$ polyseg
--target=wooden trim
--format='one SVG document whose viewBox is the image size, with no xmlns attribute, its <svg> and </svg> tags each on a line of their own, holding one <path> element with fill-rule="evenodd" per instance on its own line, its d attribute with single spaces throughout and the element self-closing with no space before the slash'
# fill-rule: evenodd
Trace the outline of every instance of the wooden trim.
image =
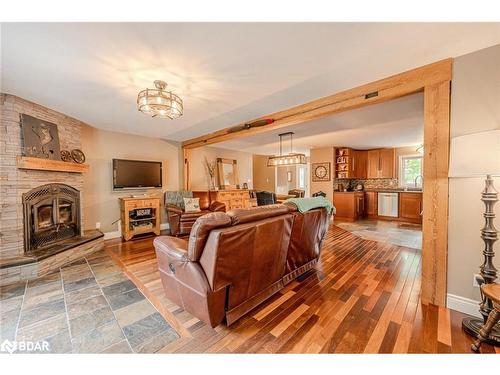
<svg viewBox="0 0 500 375">
<path fill-rule="evenodd" d="M 274 119 L 274 122 L 268 125 L 247 129 L 236 132 L 229 130 L 235 126 L 244 124 L 236 124 L 228 128 L 182 142 L 183 148 L 196 148 L 220 142 L 244 137 L 297 124 L 372 104 L 380 103 L 400 97 L 422 91 L 425 86 L 429 86 L 441 82 L 451 80 L 451 73 L 452 59 L 446 59 L 437 62 L 380 80 L 309 102 L 286 110 L 263 116 L 245 123 L 249 123 L 266 119 Z M 366 97 L 372 93 L 377 93 L 376 96 Z"/>
<path fill-rule="evenodd" d="M 421 299 L 425 303 L 432 303 L 439 306 L 445 306 L 446 302 L 447 280 L 448 213 L 448 187 L 450 112 L 450 82 L 446 81 L 434 85 L 426 86 L 424 90 L 424 166 L 423 217 L 422 285 Z"/>
<path fill-rule="evenodd" d="M 83 173 L 88 172 L 89 168 L 89 164 L 81 164 L 56 160 L 37 158 L 33 157 L 17 156 L 17 168 L 21 169 L 40 170 L 62 172 L 79 173 Z"/>
</svg>

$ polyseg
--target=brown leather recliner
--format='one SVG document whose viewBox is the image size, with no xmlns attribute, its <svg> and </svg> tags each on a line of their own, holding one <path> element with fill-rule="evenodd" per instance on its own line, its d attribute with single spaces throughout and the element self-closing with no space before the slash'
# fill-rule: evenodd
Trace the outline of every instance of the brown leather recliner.
<svg viewBox="0 0 500 375">
<path fill-rule="evenodd" d="M 280 290 L 288 283 L 314 266 L 319 256 L 322 241 L 328 228 L 329 219 L 326 209 L 315 209 L 302 214 L 296 211 L 295 207 L 283 205 L 271 205 L 246 209 L 231 210 L 227 213 L 217 212 L 200 217 L 193 226 L 189 241 L 169 236 L 157 237 L 154 242 L 162 282 L 167 297 L 175 303 L 201 320 L 214 327 L 221 323 L 225 318 L 227 325 L 231 324 Z"/>
<path fill-rule="evenodd" d="M 216 201 L 211 202 L 209 192 L 203 191 L 193 191 L 193 198 L 199 198 L 200 208 L 201 212 L 186 212 L 180 207 L 174 204 L 165 202 L 166 211 L 171 235 L 176 236 L 189 235 L 192 227 L 195 222 L 199 217 L 212 212 L 225 212 L 226 208 L 224 203 Z"/>
</svg>

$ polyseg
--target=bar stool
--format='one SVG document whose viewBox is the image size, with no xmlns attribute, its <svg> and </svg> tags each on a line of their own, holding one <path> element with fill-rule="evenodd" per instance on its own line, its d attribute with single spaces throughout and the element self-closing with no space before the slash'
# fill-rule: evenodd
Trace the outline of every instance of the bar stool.
<svg viewBox="0 0 500 375">
<path fill-rule="evenodd" d="M 493 309 L 490 313 L 488 317 L 487 321 L 480 330 L 477 340 L 471 345 L 471 349 L 476 352 L 479 352 L 481 343 L 485 341 L 489 337 L 490 333 L 500 319 L 500 284 L 484 284 L 481 286 L 481 290 L 484 295 L 492 300 L 493 304 Z"/>
</svg>

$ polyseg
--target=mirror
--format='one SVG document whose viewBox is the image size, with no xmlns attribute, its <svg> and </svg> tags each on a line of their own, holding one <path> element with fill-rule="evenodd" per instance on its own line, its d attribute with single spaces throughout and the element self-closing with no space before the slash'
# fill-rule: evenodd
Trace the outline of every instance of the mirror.
<svg viewBox="0 0 500 375">
<path fill-rule="evenodd" d="M 217 163 L 219 186 L 222 189 L 239 189 L 239 176 L 237 164 L 237 160 L 229 159 L 217 158 Z"/>
</svg>

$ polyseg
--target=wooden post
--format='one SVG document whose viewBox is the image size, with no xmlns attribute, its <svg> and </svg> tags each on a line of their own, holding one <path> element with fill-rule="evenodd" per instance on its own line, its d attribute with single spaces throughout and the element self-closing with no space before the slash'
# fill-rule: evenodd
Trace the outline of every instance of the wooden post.
<svg viewBox="0 0 500 375">
<path fill-rule="evenodd" d="M 430 303 L 440 306 L 445 306 L 446 302 L 447 278 L 448 213 L 448 184 L 450 116 L 450 81 L 445 81 L 424 87 L 424 180 L 423 203 L 423 239 L 421 299 L 423 303 Z"/>
<path fill-rule="evenodd" d="M 191 150 L 187 148 L 183 147 L 183 189 L 186 190 L 190 190 L 191 188 L 190 164 Z"/>
</svg>

